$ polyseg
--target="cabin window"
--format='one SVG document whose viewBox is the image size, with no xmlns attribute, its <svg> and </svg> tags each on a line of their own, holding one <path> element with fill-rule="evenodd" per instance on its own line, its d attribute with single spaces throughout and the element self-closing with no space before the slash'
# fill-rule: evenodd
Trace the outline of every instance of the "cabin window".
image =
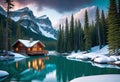
<svg viewBox="0 0 120 82">
<path fill-rule="evenodd" d="M 28 48 L 28 51 L 30 51 L 30 48 Z"/>
<path fill-rule="evenodd" d="M 37 51 L 37 48 L 34 47 L 32 50 L 33 51 Z"/>
<path fill-rule="evenodd" d="M 43 48 L 39 48 L 39 51 L 43 50 L 41 49 Z"/>
<path fill-rule="evenodd" d="M 15 51 L 18 51 L 18 48 L 16 48 Z"/>
</svg>

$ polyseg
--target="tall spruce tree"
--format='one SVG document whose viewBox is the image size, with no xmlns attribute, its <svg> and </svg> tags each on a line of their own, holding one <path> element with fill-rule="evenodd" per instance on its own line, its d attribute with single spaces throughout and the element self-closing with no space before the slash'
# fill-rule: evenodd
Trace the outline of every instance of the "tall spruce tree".
<svg viewBox="0 0 120 82">
<path fill-rule="evenodd" d="M 85 50 L 88 51 L 91 49 L 91 38 L 89 28 L 88 16 L 87 9 L 85 12 L 85 17 L 84 22 L 85 20 L 84 29 L 84 33 L 85 45 Z"/>
<path fill-rule="evenodd" d="M 72 13 L 70 24 L 70 51 L 73 51 L 74 49 L 74 17 Z"/>
<path fill-rule="evenodd" d="M 110 0 L 110 4 L 108 16 L 108 27 L 109 25 L 108 30 L 108 43 L 110 52 L 114 53 L 118 55 L 120 47 L 120 29 L 118 15 L 117 11 L 116 0 Z"/>
<path fill-rule="evenodd" d="M 118 14 L 120 18 L 120 0 L 118 0 Z"/>
<path fill-rule="evenodd" d="M 61 45 L 62 47 L 61 41 L 62 37 L 61 34 L 62 36 L 61 32 L 62 30 L 61 29 L 61 25 L 59 25 L 59 27 L 57 39 L 57 51 L 60 52 L 61 50 Z"/>
<path fill-rule="evenodd" d="M 85 47 L 84 44 L 84 32 L 80 22 L 80 21 L 79 19 L 77 25 L 78 23 L 78 41 L 79 39 L 78 44 L 78 49 L 82 51 L 83 51 Z"/>
<path fill-rule="evenodd" d="M 79 43 L 78 44 L 79 40 L 79 36 L 78 32 L 79 34 L 78 23 L 76 19 L 75 21 L 74 34 L 74 48 L 75 52 L 77 52 Z"/>
<path fill-rule="evenodd" d="M 104 12 L 102 9 L 101 18 L 101 27 L 102 31 L 101 29 L 102 33 L 102 45 L 106 45 L 107 39 L 107 26 L 105 17 Z"/>
<path fill-rule="evenodd" d="M 69 45 L 68 47 L 69 43 L 69 30 L 68 19 L 66 17 L 65 26 L 65 47 L 64 45 L 65 52 L 68 52 L 69 50 Z"/>
<path fill-rule="evenodd" d="M 96 12 L 96 25 L 98 37 L 99 49 L 103 48 L 102 47 L 101 34 L 100 22 L 99 9 L 97 7 Z"/>
<path fill-rule="evenodd" d="M 4 50 L 5 49 L 4 46 L 4 42 L 5 44 L 4 39 L 4 33 L 3 22 L 1 20 L 0 25 L 0 50 Z"/>
<path fill-rule="evenodd" d="M 61 36 L 61 53 L 64 53 L 65 51 L 65 34 L 64 29 L 64 25 L 62 25 Z"/>
<path fill-rule="evenodd" d="M 97 37 L 95 25 L 93 20 L 91 25 L 90 23 L 90 32 L 91 36 L 92 46 L 96 46 L 97 44 L 97 40 L 98 38 Z"/>
</svg>

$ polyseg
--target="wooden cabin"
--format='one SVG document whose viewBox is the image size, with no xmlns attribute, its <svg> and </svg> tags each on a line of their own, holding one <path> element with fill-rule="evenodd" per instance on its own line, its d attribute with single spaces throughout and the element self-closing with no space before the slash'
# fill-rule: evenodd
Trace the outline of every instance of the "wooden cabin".
<svg viewBox="0 0 120 82">
<path fill-rule="evenodd" d="M 46 55 L 48 52 L 48 50 L 44 50 L 45 46 L 42 42 L 38 40 L 37 41 L 29 40 L 25 40 L 19 39 L 12 45 L 14 52 L 19 53 L 21 53 L 27 55 L 32 55 L 30 56 L 35 55 Z"/>
</svg>

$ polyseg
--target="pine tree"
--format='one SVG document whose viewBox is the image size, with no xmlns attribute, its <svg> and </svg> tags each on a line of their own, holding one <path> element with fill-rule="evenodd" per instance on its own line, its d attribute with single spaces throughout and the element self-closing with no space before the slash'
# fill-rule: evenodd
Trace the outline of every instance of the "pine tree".
<svg viewBox="0 0 120 82">
<path fill-rule="evenodd" d="M 79 40 L 78 42 L 79 38 L 79 33 L 78 24 L 77 20 L 75 20 L 75 24 L 74 33 L 74 49 L 77 53 L 79 42 L 78 44 Z"/>
<path fill-rule="evenodd" d="M 118 55 L 120 47 L 120 29 L 118 15 L 117 11 L 116 2 L 115 0 L 110 0 L 110 4 L 108 16 L 108 27 L 109 25 L 108 30 L 108 43 L 110 52 L 114 53 Z"/>
<path fill-rule="evenodd" d="M 68 19 L 66 17 L 65 28 L 65 47 L 64 45 L 65 52 L 68 52 L 69 50 L 69 45 L 68 47 L 69 43 L 69 28 L 68 23 Z"/>
<path fill-rule="evenodd" d="M 91 38 L 89 28 L 88 16 L 87 11 L 86 9 L 85 13 L 85 17 L 84 22 L 85 20 L 84 29 L 84 33 L 85 45 L 85 50 L 87 51 L 91 49 Z"/>
<path fill-rule="evenodd" d="M 96 12 L 96 25 L 98 37 L 99 48 L 101 49 L 102 48 L 101 37 L 101 33 L 100 22 L 99 9 L 97 7 Z"/>
<path fill-rule="evenodd" d="M 97 39 L 96 28 L 93 20 L 92 23 L 90 26 L 90 32 L 91 36 L 92 46 L 96 46 L 97 44 Z"/>
<path fill-rule="evenodd" d="M 84 32 L 80 22 L 80 21 L 79 19 L 77 25 L 78 23 L 78 49 L 82 51 L 83 51 L 85 46 L 84 45 Z"/>
<path fill-rule="evenodd" d="M 72 13 L 70 24 L 70 51 L 73 51 L 74 49 L 74 18 Z"/>
<path fill-rule="evenodd" d="M 102 35 L 102 45 L 105 45 L 107 41 L 107 36 L 106 38 L 107 34 L 107 26 L 105 17 L 104 12 L 102 9 L 101 18 L 101 23 Z"/>
<path fill-rule="evenodd" d="M 0 50 L 4 50 L 5 49 L 4 46 L 4 42 L 5 44 L 4 39 L 4 31 L 3 26 L 3 22 L 1 20 L 0 25 Z"/>
<path fill-rule="evenodd" d="M 64 29 L 64 25 L 62 25 L 61 36 L 61 52 L 64 53 L 65 51 L 65 34 Z"/>
<path fill-rule="evenodd" d="M 59 27 L 57 39 L 57 51 L 60 52 L 61 52 L 61 45 L 62 47 L 61 40 L 62 38 L 61 33 L 62 29 L 61 31 L 61 25 L 59 25 Z"/>
<path fill-rule="evenodd" d="M 118 0 L 118 14 L 120 18 L 120 0 Z"/>
</svg>

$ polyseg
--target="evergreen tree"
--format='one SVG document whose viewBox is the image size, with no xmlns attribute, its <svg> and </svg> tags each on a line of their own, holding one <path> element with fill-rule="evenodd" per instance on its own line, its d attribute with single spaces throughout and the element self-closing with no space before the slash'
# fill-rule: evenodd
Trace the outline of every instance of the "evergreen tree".
<svg viewBox="0 0 120 82">
<path fill-rule="evenodd" d="M 64 25 L 62 25 L 61 36 L 61 52 L 64 53 L 65 51 L 65 34 L 64 29 Z"/>
<path fill-rule="evenodd" d="M 85 45 L 85 50 L 87 51 L 91 49 L 91 38 L 89 28 L 88 16 L 87 11 L 86 9 L 85 13 L 85 17 L 84 22 L 85 20 L 84 29 L 84 33 Z"/>
<path fill-rule="evenodd" d="M 4 43 L 5 43 L 4 40 L 4 31 L 3 26 L 3 22 L 1 20 L 0 25 L 0 50 L 4 50 L 5 49 L 4 46 L 5 48 Z"/>
<path fill-rule="evenodd" d="M 12 31 L 9 26 L 8 31 L 8 50 L 11 50 L 12 40 Z"/>
<path fill-rule="evenodd" d="M 105 17 L 104 12 L 102 9 L 101 19 L 101 23 L 102 35 L 102 45 L 105 45 L 107 41 L 107 36 L 106 38 L 107 34 L 107 26 Z"/>
<path fill-rule="evenodd" d="M 68 52 L 69 50 L 69 45 L 68 47 L 69 43 L 69 28 L 68 23 L 68 19 L 66 17 L 65 28 L 65 47 L 64 45 L 65 52 Z"/>
<path fill-rule="evenodd" d="M 57 51 L 60 52 L 61 52 L 61 45 L 62 47 L 61 41 L 62 37 L 61 34 L 62 36 L 61 32 L 62 30 L 61 29 L 61 25 L 59 25 L 59 27 L 57 39 Z"/>
<path fill-rule="evenodd" d="M 118 0 L 118 14 L 120 18 L 120 0 Z"/>
<path fill-rule="evenodd" d="M 98 37 L 99 48 L 101 49 L 102 48 L 101 37 L 101 33 L 100 22 L 99 9 L 97 7 L 96 12 L 96 25 Z"/>
<path fill-rule="evenodd" d="M 82 51 L 83 51 L 85 46 L 84 45 L 84 32 L 80 22 L 80 21 L 79 19 L 77 25 L 78 23 L 78 42 L 77 46 L 78 44 L 78 49 Z"/>
<path fill-rule="evenodd" d="M 97 40 L 98 42 L 97 38 L 98 40 L 96 30 L 96 28 L 93 20 L 92 23 L 90 26 L 90 31 L 92 44 L 92 47 L 97 45 Z"/>
<path fill-rule="evenodd" d="M 74 49 L 77 53 L 79 42 L 78 44 L 79 40 L 79 33 L 78 24 L 77 20 L 75 20 L 75 24 L 74 33 Z"/>
<path fill-rule="evenodd" d="M 73 51 L 74 49 L 74 18 L 72 13 L 70 24 L 70 51 Z"/>
<path fill-rule="evenodd" d="M 118 55 L 120 47 L 120 29 L 118 15 L 117 11 L 116 2 L 115 0 L 110 0 L 110 4 L 108 16 L 108 27 L 109 25 L 108 30 L 108 43 L 110 52 L 114 53 Z"/>
</svg>

